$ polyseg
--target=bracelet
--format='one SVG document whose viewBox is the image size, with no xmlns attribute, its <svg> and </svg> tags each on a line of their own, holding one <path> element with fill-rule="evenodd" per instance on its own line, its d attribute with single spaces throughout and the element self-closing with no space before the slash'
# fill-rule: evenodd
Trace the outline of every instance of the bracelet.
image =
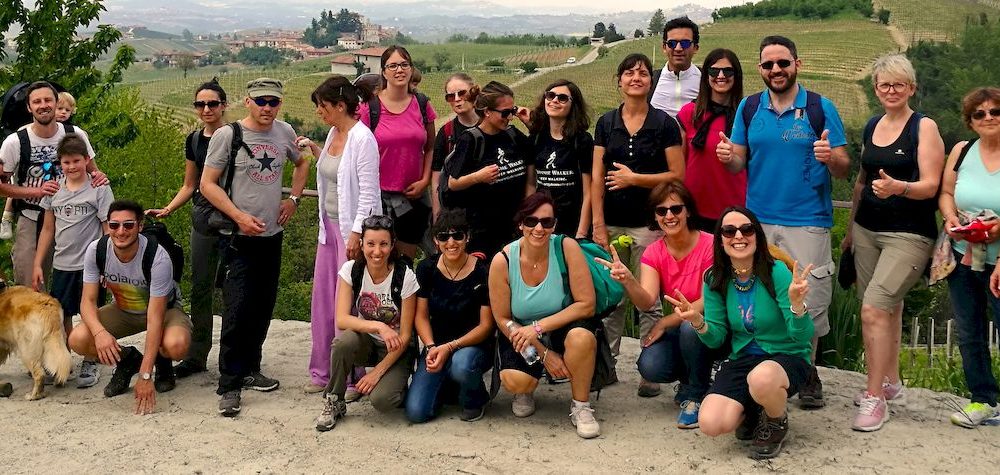
<svg viewBox="0 0 1000 475">
<path fill-rule="evenodd" d="M 541 358 L 541 362 L 544 364 L 546 358 L 549 351 L 549 350 L 550 349 L 546 348 Z"/>
<path fill-rule="evenodd" d="M 910 187 L 910 182 L 904 182 L 905 184 L 904 190 L 901 194 L 900 196 L 905 196 L 908 194 Z"/>
<path fill-rule="evenodd" d="M 790 312 L 794 315 L 798 317 L 804 316 L 807 312 L 807 307 L 803 306 L 802 312 L 796 312 L 793 305 L 790 305 L 789 308 Z"/>
<path fill-rule="evenodd" d="M 430 344 L 426 344 L 425 347 L 426 350 L 429 350 L 439 345 L 432 343 Z"/>
<path fill-rule="evenodd" d="M 694 326 L 696 325 L 692 325 L 692 328 L 696 331 L 700 332 L 701 330 L 705 328 L 706 324 L 706 320 L 703 319 L 700 325 Z"/>
</svg>

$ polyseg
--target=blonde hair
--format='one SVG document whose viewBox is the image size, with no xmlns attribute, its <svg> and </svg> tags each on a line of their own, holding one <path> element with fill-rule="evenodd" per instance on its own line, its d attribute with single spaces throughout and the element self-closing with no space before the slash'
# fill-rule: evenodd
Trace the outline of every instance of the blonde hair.
<svg viewBox="0 0 1000 475">
<path fill-rule="evenodd" d="M 917 80 L 915 71 L 911 62 L 903 54 L 897 53 L 890 53 L 882 56 L 876 59 L 872 67 L 872 81 L 874 85 L 879 81 L 879 77 L 890 77 L 903 79 L 911 85 L 915 85 Z"/>
<path fill-rule="evenodd" d="M 61 103 L 65 103 L 72 109 L 76 109 L 76 101 L 73 95 L 68 92 L 59 92 L 58 97 L 57 104 Z"/>
</svg>

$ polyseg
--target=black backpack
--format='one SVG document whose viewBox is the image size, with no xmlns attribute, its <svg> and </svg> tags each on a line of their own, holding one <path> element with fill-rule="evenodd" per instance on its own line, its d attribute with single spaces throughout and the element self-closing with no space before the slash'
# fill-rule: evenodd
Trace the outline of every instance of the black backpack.
<svg viewBox="0 0 1000 475">
<path fill-rule="evenodd" d="M 179 284 L 183 273 L 184 257 L 184 250 L 170 234 L 165 224 L 158 222 L 147 221 L 140 233 L 147 238 L 147 245 L 141 258 L 141 268 L 147 284 L 151 286 L 151 277 L 152 267 L 158 247 L 163 247 L 171 260 L 172 270 L 172 275 L 174 282 Z M 106 270 L 108 241 L 109 236 L 104 234 L 98 241 L 96 252 L 96 258 L 99 274 L 103 280 Z"/>
<path fill-rule="evenodd" d="M 401 259 L 397 259 L 393 264 L 393 268 L 390 286 L 391 297 L 398 311 L 402 312 L 402 298 L 401 293 L 406 271 L 408 267 Z M 358 315 L 357 303 L 361 291 L 363 275 L 366 264 L 363 259 L 355 260 L 351 270 L 352 300 L 352 313 Z"/>
<path fill-rule="evenodd" d="M 380 101 L 378 95 L 374 95 L 368 102 L 369 108 L 369 129 L 374 133 L 377 127 L 379 121 L 381 109 Z M 431 122 L 427 114 L 427 106 L 429 99 L 427 96 L 418 92 L 415 95 L 421 115 L 423 123 L 425 125 Z"/>
</svg>

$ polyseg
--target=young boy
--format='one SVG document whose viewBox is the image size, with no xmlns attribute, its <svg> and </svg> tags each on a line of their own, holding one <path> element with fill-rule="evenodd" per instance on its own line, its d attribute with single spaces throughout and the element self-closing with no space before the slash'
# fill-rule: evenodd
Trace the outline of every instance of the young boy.
<svg viewBox="0 0 1000 475">
<path fill-rule="evenodd" d="M 86 169 L 90 159 L 86 143 L 79 135 L 71 133 L 66 135 L 58 144 L 57 153 L 64 176 L 59 180 L 59 189 L 54 195 L 44 197 L 40 205 L 45 211 L 35 257 L 32 282 L 36 291 L 45 291 L 43 263 L 50 247 L 54 241 L 55 248 L 52 273 L 51 295 L 59 301 L 63 309 L 64 326 L 68 336 L 72 328 L 72 317 L 79 313 L 82 295 L 84 254 L 88 245 L 108 232 L 106 226 L 108 209 L 114 198 L 109 186 L 93 187 Z M 81 365 L 77 380 L 79 388 L 94 386 L 100 377 L 97 362 L 84 360 Z"/>
<path fill-rule="evenodd" d="M 71 123 L 70 119 L 75 112 L 76 106 L 76 102 L 74 96 L 68 92 L 60 92 L 58 96 L 55 120 L 59 122 Z M 13 199 L 7 198 L 5 201 L 4 211 L 0 220 L 0 239 L 6 240 L 13 238 L 13 221 L 14 217 L 13 206 Z"/>
</svg>

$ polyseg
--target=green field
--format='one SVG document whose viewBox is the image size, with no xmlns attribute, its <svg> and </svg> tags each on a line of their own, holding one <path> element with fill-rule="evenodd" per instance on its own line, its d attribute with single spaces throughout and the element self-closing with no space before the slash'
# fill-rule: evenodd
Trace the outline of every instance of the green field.
<svg viewBox="0 0 1000 475">
<path fill-rule="evenodd" d="M 573 57 L 580 59 L 592 48 L 589 45 L 582 47 L 572 47 L 545 49 L 541 51 L 526 53 L 521 53 L 503 58 L 504 63 L 510 67 L 519 67 L 521 63 L 533 61 L 537 63 L 539 67 L 547 67 L 565 64 L 568 58 Z"/>
<path fill-rule="evenodd" d="M 899 28 L 906 42 L 913 43 L 921 40 L 950 41 L 965 27 L 967 17 L 978 19 L 980 13 L 987 13 L 990 22 L 994 23 L 1000 20 L 1000 1 L 994 0 L 874 0 L 873 3 L 876 9 L 884 8 L 890 11 L 890 24 Z"/>
</svg>

